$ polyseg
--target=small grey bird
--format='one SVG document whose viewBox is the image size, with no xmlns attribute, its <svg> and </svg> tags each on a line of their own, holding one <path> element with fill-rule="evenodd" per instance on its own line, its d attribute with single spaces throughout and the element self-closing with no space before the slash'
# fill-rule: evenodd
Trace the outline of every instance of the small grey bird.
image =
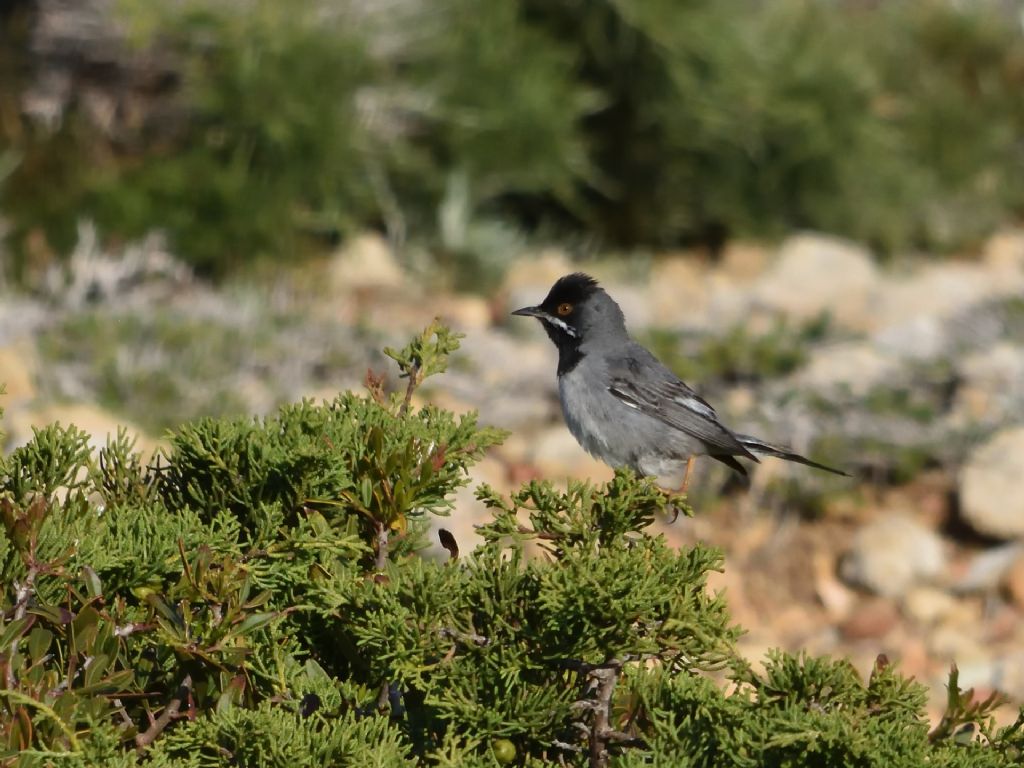
<svg viewBox="0 0 1024 768">
<path fill-rule="evenodd" d="M 759 461 L 756 454 L 773 456 L 841 475 L 848 474 L 808 459 L 785 448 L 733 431 L 722 424 L 713 407 L 670 371 L 654 355 L 628 335 L 622 311 L 615 301 L 588 274 L 574 273 L 558 280 L 540 305 L 514 310 L 513 315 L 537 317 L 558 350 L 558 385 L 563 414 L 571 432 L 584 449 L 613 468 L 630 467 L 641 474 L 655 476 L 661 483 L 685 490 L 696 455 L 708 455 L 746 476 L 746 470 L 736 457 Z"/>
</svg>

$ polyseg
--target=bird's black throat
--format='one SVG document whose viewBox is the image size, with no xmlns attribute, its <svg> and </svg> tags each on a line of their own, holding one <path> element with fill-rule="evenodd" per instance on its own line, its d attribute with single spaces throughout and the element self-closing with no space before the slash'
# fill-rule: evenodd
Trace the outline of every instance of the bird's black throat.
<svg viewBox="0 0 1024 768">
<path fill-rule="evenodd" d="M 581 348 L 581 342 L 579 338 L 571 335 L 564 330 L 548 322 L 541 322 L 549 337 L 557 348 L 559 357 L 558 362 L 557 375 L 561 376 L 573 370 L 579 363 L 585 355 Z"/>
</svg>

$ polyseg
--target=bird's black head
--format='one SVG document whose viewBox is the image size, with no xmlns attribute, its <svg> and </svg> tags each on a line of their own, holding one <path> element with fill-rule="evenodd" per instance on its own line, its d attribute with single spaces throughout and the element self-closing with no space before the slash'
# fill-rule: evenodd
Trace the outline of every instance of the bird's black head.
<svg viewBox="0 0 1024 768">
<path fill-rule="evenodd" d="M 574 273 L 561 278 L 554 284 L 541 304 L 516 310 L 511 314 L 537 317 L 559 351 L 559 375 L 568 372 L 581 360 L 585 352 L 582 348 L 585 344 L 599 343 L 603 341 L 614 343 L 626 336 L 624 320 L 620 309 L 592 277 L 583 273 Z"/>
</svg>

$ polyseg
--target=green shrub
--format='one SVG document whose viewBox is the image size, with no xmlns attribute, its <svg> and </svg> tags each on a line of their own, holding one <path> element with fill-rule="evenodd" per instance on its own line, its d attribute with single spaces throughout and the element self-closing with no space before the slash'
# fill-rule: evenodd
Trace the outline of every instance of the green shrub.
<svg viewBox="0 0 1024 768">
<path fill-rule="evenodd" d="M 501 435 L 434 408 L 412 409 L 409 397 L 427 376 L 443 371 L 458 339 L 434 325 L 402 350 L 388 350 L 409 382 L 404 392 L 386 393 L 371 376 L 368 395 L 343 394 L 329 404 L 298 403 L 263 421 L 202 420 L 172 433 L 166 452 L 146 467 L 122 433 L 94 456 L 75 427 L 47 426 L 0 464 L 0 760 L 21 766 L 477 766 L 512 765 L 871 766 L 1007 766 L 1017 764 L 1024 748 L 1024 720 L 998 731 L 990 720 L 995 697 L 979 703 L 951 677 L 947 716 L 930 734 L 924 712 L 925 689 L 880 662 L 866 683 L 848 662 L 773 653 L 760 674 L 737 656 L 725 600 L 707 590 L 707 572 L 721 567 L 720 553 L 701 545 L 676 551 L 646 529 L 655 517 L 685 502 L 624 471 L 600 488 L 580 481 L 559 492 L 546 482 L 532 482 L 506 498 L 483 486 L 476 493 L 494 513 L 474 551 L 462 553 L 449 535 L 446 563 L 419 556 L 427 514 L 443 514 L 471 464 Z"/>
</svg>

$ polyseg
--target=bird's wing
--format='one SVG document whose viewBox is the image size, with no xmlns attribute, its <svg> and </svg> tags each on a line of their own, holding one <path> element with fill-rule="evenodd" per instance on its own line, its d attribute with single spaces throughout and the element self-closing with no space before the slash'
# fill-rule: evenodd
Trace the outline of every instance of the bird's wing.
<svg viewBox="0 0 1024 768">
<path fill-rule="evenodd" d="M 754 458 L 732 432 L 721 423 L 713 407 L 686 384 L 677 378 L 648 352 L 649 360 L 637 360 L 636 349 L 633 356 L 610 370 L 609 392 L 627 405 L 702 441 L 710 454 L 727 454 Z"/>
</svg>

